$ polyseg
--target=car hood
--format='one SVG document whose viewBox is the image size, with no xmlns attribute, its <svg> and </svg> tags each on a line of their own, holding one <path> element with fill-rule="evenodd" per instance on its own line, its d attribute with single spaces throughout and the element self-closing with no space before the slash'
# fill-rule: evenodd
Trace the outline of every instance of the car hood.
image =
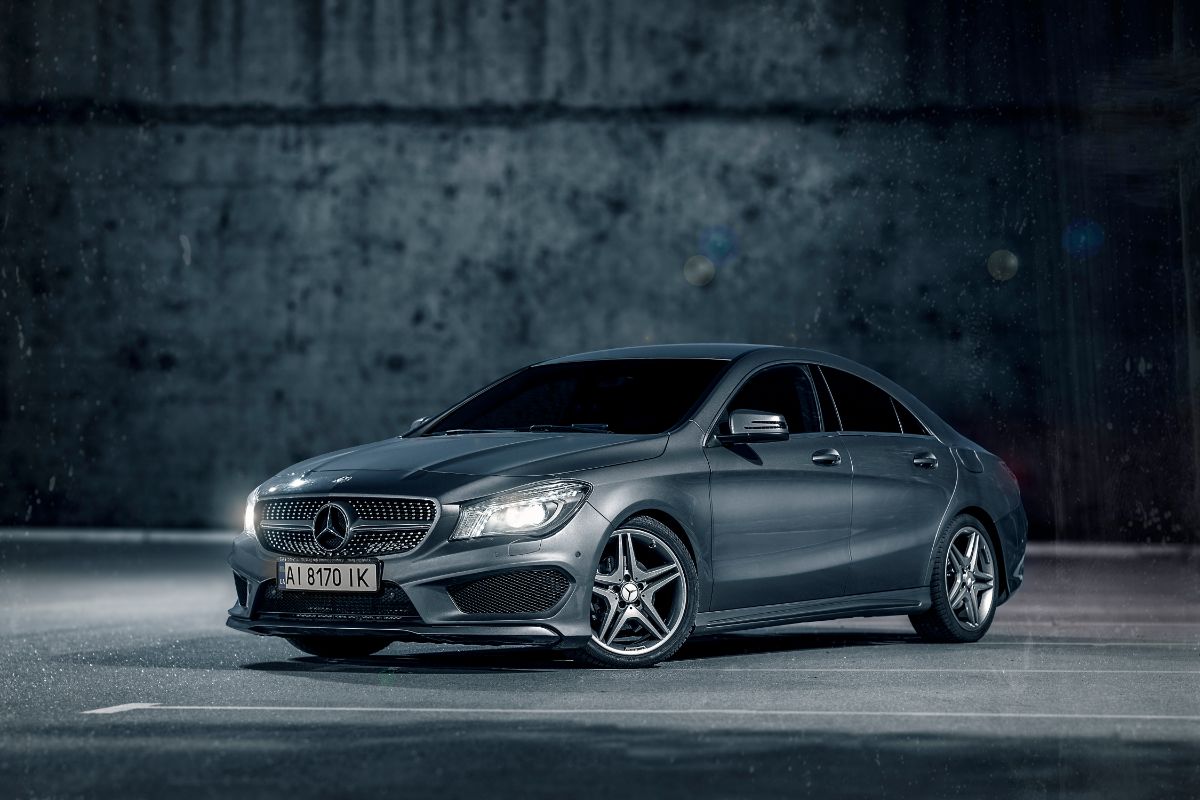
<svg viewBox="0 0 1200 800">
<path fill-rule="evenodd" d="M 298 464 L 286 471 L 290 476 L 316 472 L 385 471 L 404 474 L 426 472 L 478 476 L 508 476 L 535 477 L 555 475 L 655 458 L 665 450 L 667 435 L 652 436 L 597 433 L 493 433 L 389 439 L 325 455 Z"/>
</svg>

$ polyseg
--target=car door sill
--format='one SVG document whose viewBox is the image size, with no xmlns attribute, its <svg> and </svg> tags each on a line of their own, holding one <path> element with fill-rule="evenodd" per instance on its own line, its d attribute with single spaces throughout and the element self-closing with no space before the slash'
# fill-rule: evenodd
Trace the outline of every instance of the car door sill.
<svg viewBox="0 0 1200 800">
<path fill-rule="evenodd" d="M 918 587 L 842 597 L 813 600 L 759 607 L 697 613 L 696 632 L 711 632 L 850 617 L 909 614 L 923 610 L 929 606 L 929 587 Z"/>
</svg>

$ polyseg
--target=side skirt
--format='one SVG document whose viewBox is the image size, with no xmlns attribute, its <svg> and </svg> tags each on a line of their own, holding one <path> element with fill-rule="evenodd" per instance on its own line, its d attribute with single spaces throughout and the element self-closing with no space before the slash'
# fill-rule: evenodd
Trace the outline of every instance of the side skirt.
<svg viewBox="0 0 1200 800">
<path fill-rule="evenodd" d="M 930 608 L 929 587 L 915 588 L 742 609 L 704 612 L 697 614 L 696 633 L 736 630 L 786 624 L 854 617 L 913 614 Z"/>
</svg>

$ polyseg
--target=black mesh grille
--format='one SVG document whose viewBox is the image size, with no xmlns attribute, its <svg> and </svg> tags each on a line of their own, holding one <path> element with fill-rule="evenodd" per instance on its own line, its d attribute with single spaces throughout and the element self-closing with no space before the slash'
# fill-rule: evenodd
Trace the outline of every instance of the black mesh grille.
<svg viewBox="0 0 1200 800">
<path fill-rule="evenodd" d="M 448 587 L 448 591 L 455 605 L 462 611 L 469 614 L 521 614 L 545 612 L 554 607 L 566 594 L 570 585 L 570 580 L 566 573 L 557 568 L 549 567 L 503 573 Z"/>
<path fill-rule="evenodd" d="M 365 557 L 407 552 L 420 544 L 436 520 L 438 511 L 436 502 L 430 499 L 369 497 L 314 497 L 282 498 L 259 501 L 259 539 L 264 547 L 278 553 L 303 556 Z M 305 523 L 310 523 L 324 504 L 334 500 L 352 512 L 351 534 L 345 545 L 335 551 L 326 550 L 317 543 L 310 528 L 303 527 Z M 396 526 L 362 527 L 360 521 L 372 523 L 395 522 Z"/>
<path fill-rule="evenodd" d="M 266 614 L 311 619 L 398 620 L 419 620 L 416 610 L 403 590 L 396 584 L 384 581 L 381 594 L 281 591 L 273 580 L 262 588 L 255 609 L 255 615 Z"/>
</svg>

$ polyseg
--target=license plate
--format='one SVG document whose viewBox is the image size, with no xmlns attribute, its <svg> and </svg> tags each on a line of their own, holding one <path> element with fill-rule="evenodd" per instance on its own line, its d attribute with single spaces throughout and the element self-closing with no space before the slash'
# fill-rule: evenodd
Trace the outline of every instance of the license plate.
<svg viewBox="0 0 1200 800">
<path fill-rule="evenodd" d="M 280 589 L 288 590 L 346 592 L 377 592 L 379 584 L 379 565 L 375 563 L 343 563 L 337 564 L 281 561 L 278 564 L 277 582 Z"/>
</svg>

